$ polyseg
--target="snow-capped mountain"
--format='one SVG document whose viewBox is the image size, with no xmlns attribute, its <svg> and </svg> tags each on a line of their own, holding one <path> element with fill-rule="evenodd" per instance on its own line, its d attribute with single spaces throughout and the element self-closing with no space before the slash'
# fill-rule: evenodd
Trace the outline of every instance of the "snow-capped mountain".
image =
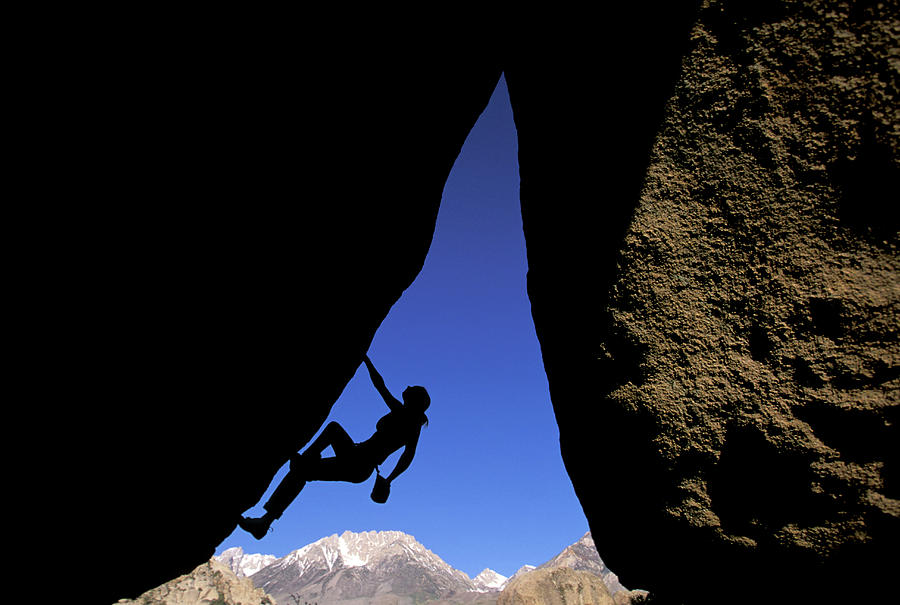
<svg viewBox="0 0 900 605">
<path fill-rule="evenodd" d="M 278 559 L 273 555 L 253 554 L 245 554 L 241 547 L 234 547 L 226 550 L 214 558 L 228 567 L 229 567 L 236 576 L 241 577 L 249 577 Z"/>
<path fill-rule="evenodd" d="M 270 564 L 252 576 L 253 583 L 280 602 L 303 601 L 327 605 L 346 603 L 377 602 L 381 600 L 420 602 L 427 599 L 465 597 L 466 602 L 476 603 L 480 587 L 464 573 L 453 568 L 409 535 L 394 531 L 353 533 L 348 531 L 339 536 L 333 535 L 303 547 Z"/>
<path fill-rule="evenodd" d="M 255 586 L 262 589 L 281 603 L 308 602 L 323 605 L 359 605 L 363 603 L 410 603 L 438 599 L 443 603 L 493 605 L 502 590 L 514 579 L 533 570 L 564 567 L 589 572 L 600 577 L 612 593 L 625 590 L 599 557 L 590 532 L 539 567 L 524 565 L 509 578 L 487 568 L 473 579 L 452 567 L 408 534 L 392 531 L 352 533 L 348 531 L 339 536 L 332 535 L 298 549 L 279 559 L 271 555 L 245 554 L 240 547 L 230 548 L 215 558 L 233 570 L 237 576 L 249 577 Z"/>
<path fill-rule="evenodd" d="M 508 578 L 488 568 L 486 568 L 475 577 L 472 581 L 476 588 L 480 592 L 499 592 L 507 582 Z"/>
</svg>

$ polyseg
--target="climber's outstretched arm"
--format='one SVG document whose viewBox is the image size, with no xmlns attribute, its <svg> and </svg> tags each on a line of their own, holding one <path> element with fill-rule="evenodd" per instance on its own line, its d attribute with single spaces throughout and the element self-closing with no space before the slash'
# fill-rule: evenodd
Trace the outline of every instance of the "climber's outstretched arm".
<svg viewBox="0 0 900 605">
<path fill-rule="evenodd" d="M 388 483 L 392 482 L 395 478 L 403 472 L 408 469 L 415 455 L 418 439 L 418 433 L 413 441 L 407 444 L 394 469 L 386 479 Z"/>
<path fill-rule="evenodd" d="M 401 404 L 390 392 L 386 387 L 383 379 L 377 371 L 366 354 L 364 361 L 366 365 L 373 384 L 391 411 L 399 411 L 403 409 Z"/>
</svg>

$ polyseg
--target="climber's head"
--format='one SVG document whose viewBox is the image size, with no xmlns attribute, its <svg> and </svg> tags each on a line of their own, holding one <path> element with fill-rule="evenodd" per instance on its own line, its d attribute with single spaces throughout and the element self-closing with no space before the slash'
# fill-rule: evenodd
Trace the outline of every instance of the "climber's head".
<svg viewBox="0 0 900 605">
<path fill-rule="evenodd" d="M 430 397 L 425 388 L 421 386 L 409 386 L 402 392 L 402 397 L 405 407 L 411 411 L 421 413 L 423 420 L 422 425 L 427 424 L 428 420 L 425 411 L 430 407 Z"/>
</svg>

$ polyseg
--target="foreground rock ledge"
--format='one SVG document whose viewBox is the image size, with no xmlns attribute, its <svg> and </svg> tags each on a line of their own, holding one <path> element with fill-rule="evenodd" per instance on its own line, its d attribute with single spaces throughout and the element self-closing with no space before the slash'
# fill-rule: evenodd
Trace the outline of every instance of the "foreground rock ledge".
<svg viewBox="0 0 900 605">
<path fill-rule="evenodd" d="M 261 589 L 255 588 L 250 578 L 238 578 L 225 564 L 212 560 L 199 566 L 189 574 L 182 576 L 144 593 L 134 600 L 123 599 L 118 601 L 117 605 L 258 605 L 275 605 L 275 601 Z"/>
<path fill-rule="evenodd" d="M 617 605 L 606 586 L 599 577 L 591 573 L 564 568 L 534 570 L 515 579 L 505 588 L 497 601 L 498 605 Z"/>
</svg>

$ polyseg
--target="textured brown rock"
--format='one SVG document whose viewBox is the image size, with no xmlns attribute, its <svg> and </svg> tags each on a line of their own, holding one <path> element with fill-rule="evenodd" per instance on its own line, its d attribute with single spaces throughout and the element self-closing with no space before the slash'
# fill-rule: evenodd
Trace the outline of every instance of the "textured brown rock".
<svg viewBox="0 0 900 605">
<path fill-rule="evenodd" d="M 647 591 L 637 590 L 630 591 L 626 590 L 616 592 L 613 596 L 614 601 L 616 605 L 632 605 L 632 603 L 639 602 L 648 597 Z"/>
<path fill-rule="evenodd" d="M 597 576 L 588 572 L 574 570 L 566 568 L 534 570 L 515 579 L 504 589 L 497 601 L 498 605 L 616 605 L 602 580 Z"/>
<path fill-rule="evenodd" d="M 189 574 L 177 578 L 145 593 L 133 600 L 120 600 L 117 605 L 275 605 L 275 601 L 262 590 L 255 587 L 249 578 L 239 578 L 224 565 L 215 560 L 199 566 Z"/>
<path fill-rule="evenodd" d="M 885 581 L 900 522 L 898 471 L 900 265 L 896 219 L 889 212 L 900 190 L 900 22 L 897 3 L 710 1 L 704 6 L 654 150 L 637 211 L 627 233 L 611 295 L 611 320 L 605 334 L 595 339 L 593 369 L 584 352 L 554 346 L 555 320 L 535 321 L 549 333 L 542 341 L 567 465 L 596 535 L 604 535 L 601 556 L 625 584 L 694 602 L 726 600 L 765 602 L 764 592 L 773 585 L 783 586 L 786 600 L 826 591 L 830 600 L 843 594 L 827 580 L 837 574 L 851 578 L 855 599 Z M 687 595 L 679 585 L 677 559 L 701 571 L 702 594 Z M 591 463 L 605 459 L 603 483 L 629 486 L 614 497 L 591 483 Z M 585 279 L 607 260 L 595 255 L 581 261 Z M 584 396 L 592 389 L 603 398 Z"/>
</svg>

